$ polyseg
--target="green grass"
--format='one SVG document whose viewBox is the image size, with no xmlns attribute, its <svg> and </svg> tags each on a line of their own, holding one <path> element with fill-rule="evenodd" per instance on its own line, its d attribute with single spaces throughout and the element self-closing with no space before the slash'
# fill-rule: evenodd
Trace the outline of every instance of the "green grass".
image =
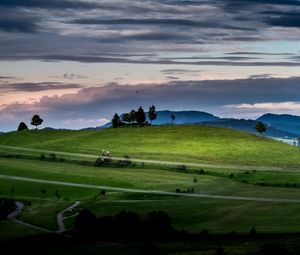
<svg viewBox="0 0 300 255">
<path fill-rule="evenodd" d="M 70 205 L 74 200 L 82 200 L 82 208 L 88 207 L 99 216 L 116 214 L 121 210 L 130 210 L 138 212 L 141 216 L 145 216 L 148 211 L 160 209 L 167 211 L 172 218 L 175 226 L 192 232 L 196 232 L 206 228 L 214 232 L 227 232 L 232 230 L 240 232 L 248 232 L 254 225 L 260 232 L 295 232 L 300 231 L 300 204 L 269 203 L 261 202 L 232 201 L 198 198 L 185 198 L 156 195 L 148 195 L 128 193 L 113 192 L 95 199 L 98 190 L 47 184 L 42 184 L 19 181 L 6 180 L 0 179 L 0 191 L 3 196 L 12 196 L 19 200 L 31 201 L 32 205 L 27 207 L 20 218 L 25 221 L 52 229 L 57 229 L 56 213 Z M 83 166 L 65 163 L 47 162 L 36 160 L 12 159 L 0 158 L 0 174 L 79 183 L 146 189 L 165 190 L 175 191 L 175 188 L 187 189 L 189 187 L 194 187 L 196 193 L 280 198 L 291 198 L 298 199 L 300 195 L 300 190 L 291 188 L 262 187 L 237 182 L 232 179 L 218 176 L 197 175 L 198 183 L 193 183 L 194 174 L 165 171 L 155 169 L 103 168 Z M 57 189 L 61 195 L 61 199 L 57 199 L 54 194 Z M 42 193 L 41 189 L 47 189 L 46 195 Z M 66 222 L 71 227 L 72 218 Z M 10 192 L 14 188 L 13 194 Z"/>
<path fill-rule="evenodd" d="M 6 241 L 8 240 L 32 235 L 41 234 L 41 232 L 28 227 L 23 226 L 17 223 L 10 221 L 0 221 L 0 241 Z"/>
<path fill-rule="evenodd" d="M 155 126 L 157 127 L 137 128 L 107 129 L 94 131 L 34 131 L 14 132 L 0 136 L 0 144 L 42 149 L 81 153 L 99 154 L 102 149 L 110 150 L 114 156 L 121 156 L 128 155 L 132 157 L 153 159 L 160 160 L 204 162 L 227 164 L 256 165 L 291 167 L 300 167 L 300 150 L 292 146 L 276 141 L 270 139 L 262 138 L 243 132 L 235 131 L 228 129 L 214 127 L 194 126 Z"/>
<path fill-rule="evenodd" d="M 90 154 L 98 155 L 102 149 L 110 150 L 113 156 L 121 156 L 128 155 L 133 158 L 145 158 L 149 159 L 190 162 L 205 162 L 220 165 L 221 169 L 205 168 L 205 174 L 199 174 L 196 168 L 189 168 L 185 171 L 170 167 L 149 165 L 145 167 L 141 165 L 122 168 L 85 166 L 68 162 L 52 162 L 44 160 L 0 157 L 0 175 L 8 175 L 56 181 L 150 190 L 174 191 L 178 188 L 184 191 L 192 187 L 195 193 L 234 196 L 245 196 L 271 198 L 300 199 L 300 149 L 282 143 L 241 132 L 220 128 L 196 126 L 168 126 L 161 127 L 110 129 L 95 131 L 29 131 L 0 135 L 0 144 L 38 149 Z M 95 197 L 100 190 L 66 186 L 0 179 L 0 196 L 13 197 L 18 200 L 31 201 L 31 206 L 27 206 L 21 216 L 24 221 L 51 229 L 57 229 L 56 213 L 67 207 L 76 200 L 82 201 L 81 208 L 88 207 L 99 216 L 116 214 L 121 210 L 132 210 L 144 217 L 151 210 L 164 210 L 170 215 L 176 227 L 193 232 L 198 232 L 205 228 L 216 233 L 234 231 L 246 233 L 254 226 L 259 232 L 300 232 L 300 204 L 291 204 L 224 200 L 201 198 L 176 197 L 115 192 L 108 192 L 105 196 Z M 244 171 L 242 166 L 256 166 L 280 167 L 275 171 Z M 230 164 L 241 165 L 241 169 L 225 169 Z M 66 226 L 72 226 L 73 217 L 66 221 Z M 60 195 L 59 200 L 55 195 L 56 190 Z M 196 175 L 197 183 L 192 182 Z M 18 150 L 18 154 L 27 153 Z M 12 230 L 17 226 L 12 226 Z"/>
</svg>

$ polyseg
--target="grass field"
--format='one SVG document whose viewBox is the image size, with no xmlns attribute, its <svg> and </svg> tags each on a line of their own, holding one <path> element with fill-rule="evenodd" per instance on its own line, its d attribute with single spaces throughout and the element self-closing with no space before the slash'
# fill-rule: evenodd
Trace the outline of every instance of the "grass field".
<svg viewBox="0 0 300 255">
<path fill-rule="evenodd" d="M 130 165 L 126 167 L 108 166 L 104 167 L 84 166 L 77 162 L 56 160 L 52 161 L 39 159 L 40 153 L 27 154 L 22 150 L 15 152 L 21 156 L 17 158 L 0 157 L 0 175 L 22 177 L 52 181 L 142 190 L 175 192 L 179 188 L 182 193 L 192 189 L 195 194 L 248 197 L 259 198 L 296 200 L 300 199 L 300 149 L 276 141 L 226 129 L 196 126 L 173 127 L 174 126 L 161 127 L 116 129 L 108 129 L 96 131 L 29 131 L 0 135 L 0 144 L 45 150 L 52 150 L 79 153 L 98 154 L 103 149 L 109 149 L 114 157 L 128 155 L 133 158 L 143 158 L 161 160 L 193 162 L 204 162 L 218 164 L 218 168 L 204 168 L 201 173 L 197 167 L 180 169 L 175 166 L 171 167 L 150 165 Z M 21 180 L 12 180 L 0 178 L 0 197 L 12 197 L 19 201 L 32 202 L 24 210 L 20 217 L 23 221 L 52 230 L 57 230 L 56 214 L 77 200 L 81 201 L 80 208 L 89 208 L 98 216 L 113 215 L 122 210 L 132 210 L 144 217 L 150 210 L 164 210 L 170 215 L 176 228 L 196 232 L 206 229 L 214 233 L 226 233 L 230 231 L 246 233 L 254 226 L 259 232 L 273 233 L 278 232 L 300 232 L 300 203 L 269 202 L 217 199 L 209 198 L 171 196 L 163 194 L 150 194 L 108 190 L 105 196 L 98 195 L 100 190 L 94 187 L 78 187 L 47 183 L 39 183 Z M 227 169 L 228 163 L 244 166 L 268 166 L 270 170 L 255 171 L 240 169 Z M 11 226 L 12 232 L 16 228 L 15 224 L 10 225 L 4 222 L 5 230 Z M 71 227 L 74 217 L 65 221 L 67 227 Z M 1 148 L 1 152 L 14 153 L 12 151 Z M 4 236 L 1 229 L 0 237 Z M 23 154 L 28 156 L 22 158 Z"/>
<path fill-rule="evenodd" d="M 270 139 L 262 138 L 242 132 L 222 128 L 199 126 L 165 126 L 161 127 L 134 128 L 112 129 L 107 129 L 92 131 L 26 131 L 19 133 L 11 133 L 0 136 L 0 144 L 42 149 L 71 152 L 93 154 L 99 155 L 102 149 L 110 150 L 113 156 L 122 156 L 126 155 L 137 158 L 144 158 L 160 160 L 204 162 L 227 164 L 256 165 L 278 166 L 285 167 L 300 167 L 299 149 Z"/>
</svg>

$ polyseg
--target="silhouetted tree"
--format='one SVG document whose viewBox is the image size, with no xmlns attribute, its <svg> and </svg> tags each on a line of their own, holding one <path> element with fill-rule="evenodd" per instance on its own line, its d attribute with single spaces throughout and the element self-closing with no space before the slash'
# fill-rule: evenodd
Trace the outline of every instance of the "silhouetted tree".
<svg viewBox="0 0 300 255">
<path fill-rule="evenodd" d="M 264 123 L 260 122 L 258 122 L 255 127 L 256 131 L 261 134 L 261 133 L 266 132 L 267 129 Z"/>
<path fill-rule="evenodd" d="M 40 118 L 39 115 L 35 115 L 32 117 L 31 124 L 31 125 L 36 126 L 36 130 L 37 128 L 37 127 L 43 123 L 43 119 Z"/>
<path fill-rule="evenodd" d="M 144 111 L 142 107 L 140 106 L 138 110 L 135 115 L 136 115 L 136 120 L 139 125 L 139 126 L 143 126 L 142 125 L 146 120 L 145 112 Z"/>
<path fill-rule="evenodd" d="M 174 124 L 174 122 L 176 118 L 176 117 L 173 112 L 171 115 L 172 124 Z"/>
<path fill-rule="evenodd" d="M 147 222 L 148 232 L 148 234 L 153 238 L 157 238 L 161 239 L 162 238 L 166 238 L 170 237 L 174 229 L 173 230 L 171 219 L 168 214 L 163 211 L 153 211 L 148 214 Z"/>
<path fill-rule="evenodd" d="M 121 120 L 118 114 L 116 113 L 113 118 L 111 122 L 112 122 L 112 126 L 113 128 L 117 128 L 121 126 Z"/>
<path fill-rule="evenodd" d="M 136 121 L 136 111 L 134 110 L 133 109 L 130 113 L 130 117 L 131 123 L 137 122 Z"/>
<path fill-rule="evenodd" d="M 28 130 L 28 129 L 27 125 L 23 122 L 21 122 L 18 127 L 18 131 Z"/>
<path fill-rule="evenodd" d="M 93 231 L 95 227 L 97 222 L 96 217 L 91 211 L 87 209 L 82 209 L 76 217 L 74 223 L 74 225 L 75 229 L 82 233 L 89 234 L 91 234 Z"/>
<path fill-rule="evenodd" d="M 249 236 L 253 238 L 257 236 L 257 233 L 255 228 L 254 227 L 250 230 L 249 235 Z"/>
<path fill-rule="evenodd" d="M 126 113 L 122 115 L 122 121 L 129 123 L 131 123 L 132 122 L 130 113 Z"/>
<path fill-rule="evenodd" d="M 149 109 L 148 116 L 151 122 L 152 125 L 152 121 L 156 119 L 157 117 L 157 113 L 154 105 L 150 106 Z"/>
</svg>

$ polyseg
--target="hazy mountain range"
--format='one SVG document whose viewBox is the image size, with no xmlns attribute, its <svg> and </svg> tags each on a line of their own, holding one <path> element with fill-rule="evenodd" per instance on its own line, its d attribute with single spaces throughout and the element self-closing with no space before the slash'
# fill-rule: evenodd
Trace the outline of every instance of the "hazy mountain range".
<svg viewBox="0 0 300 255">
<path fill-rule="evenodd" d="M 294 139 L 300 136 L 300 116 L 297 116 L 285 114 L 273 114 L 269 113 L 265 114 L 255 120 L 247 119 L 221 118 L 214 115 L 206 112 L 196 111 L 171 111 L 165 110 L 163 111 L 157 111 L 157 118 L 153 121 L 153 125 L 168 125 L 172 124 L 171 114 L 175 114 L 175 119 L 174 124 L 177 125 L 191 124 L 196 125 L 205 125 L 228 128 L 245 131 L 251 133 L 255 133 L 255 127 L 258 121 L 261 121 L 267 125 L 267 131 L 265 134 L 266 136 L 278 138 L 289 138 Z M 85 128 L 85 130 L 89 130 L 107 128 L 112 126 L 110 122 L 102 126 Z M 47 127 L 43 129 L 52 130 L 53 128 Z M 150 123 L 148 117 L 146 112 L 147 119 Z M 4 132 L 0 132 L 1 135 Z"/>
<path fill-rule="evenodd" d="M 291 115 L 278 115 L 269 113 L 262 116 L 255 120 L 251 120 L 228 118 L 221 118 L 214 115 L 206 112 L 196 111 L 171 111 L 165 110 L 163 111 L 157 111 L 157 118 L 153 122 L 154 125 L 165 125 L 172 124 L 171 114 L 173 113 L 176 117 L 174 123 L 176 125 L 191 124 L 200 125 L 205 125 L 221 127 L 230 128 L 238 130 L 247 131 L 245 132 L 255 133 L 255 127 L 258 121 L 262 121 L 264 123 L 268 126 L 267 131 L 265 135 L 272 137 L 285 138 L 297 138 L 300 134 L 300 117 Z M 112 123 L 108 123 L 103 126 L 97 128 L 103 128 L 110 127 Z M 148 117 L 146 121 L 149 121 Z"/>
</svg>

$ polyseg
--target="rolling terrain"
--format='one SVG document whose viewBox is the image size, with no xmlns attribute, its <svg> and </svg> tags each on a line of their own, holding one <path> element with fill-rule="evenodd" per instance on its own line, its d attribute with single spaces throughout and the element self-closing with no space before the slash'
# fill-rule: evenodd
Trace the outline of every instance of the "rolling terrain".
<svg viewBox="0 0 300 255">
<path fill-rule="evenodd" d="M 129 128 L 75 131 L 36 130 L 8 133 L 0 136 L 0 196 L 13 198 L 18 201 L 23 201 L 26 205 L 19 217 L 21 221 L 53 231 L 58 231 L 57 214 L 72 205 L 76 200 L 81 202 L 64 220 L 66 228 L 71 228 L 77 212 L 83 208 L 89 208 L 96 216 L 114 215 L 122 210 L 133 211 L 144 217 L 152 210 L 164 210 L 169 214 L 175 227 L 193 233 L 198 233 L 205 229 L 212 233 L 227 233 L 231 231 L 246 233 L 254 226 L 260 233 L 300 233 L 300 149 L 295 147 L 269 139 L 225 128 L 198 126 L 156 126 L 144 128 Z M 0 222 L 1 229 L 0 234 L 2 240 L 12 239 L 12 231 L 18 231 L 19 236 L 28 236 L 39 232 L 35 229 L 17 224 L 11 221 Z M 95 162 L 103 149 L 109 150 L 114 158 L 128 156 L 126 164 L 120 159 L 107 165 L 95 166 Z M 165 161 L 173 164 L 164 164 Z"/>
</svg>

